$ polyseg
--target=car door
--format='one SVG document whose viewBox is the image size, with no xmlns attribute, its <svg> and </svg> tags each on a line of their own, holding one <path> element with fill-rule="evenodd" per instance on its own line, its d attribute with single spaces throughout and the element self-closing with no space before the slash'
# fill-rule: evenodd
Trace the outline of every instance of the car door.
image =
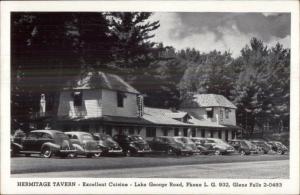
<svg viewBox="0 0 300 195">
<path fill-rule="evenodd" d="M 42 133 L 38 134 L 38 136 L 36 146 L 37 149 L 41 149 L 41 148 L 43 144 L 49 142 L 53 142 L 53 138 L 52 137 L 50 134 L 45 132 L 46 133 Z"/>
<path fill-rule="evenodd" d="M 37 144 L 38 134 L 37 132 L 30 132 L 28 136 L 23 140 L 23 150 L 28 151 L 36 151 L 36 149 L 35 148 Z"/>
</svg>

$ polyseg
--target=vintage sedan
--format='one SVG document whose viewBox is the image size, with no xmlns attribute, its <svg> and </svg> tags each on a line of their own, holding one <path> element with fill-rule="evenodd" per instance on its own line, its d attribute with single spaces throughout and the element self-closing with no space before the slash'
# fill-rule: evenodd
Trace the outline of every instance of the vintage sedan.
<svg viewBox="0 0 300 195">
<path fill-rule="evenodd" d="M 158 152 L 164 152 L 168 154 L 184 155 L 185 154 L 192 154 L 192 149 L 184 144 L 183 142 L 170 136 L 157 136 L 159 137 L 154 137 L 152 140 L 147 143 L 149 143 L 152 150 Z"/>
<path fill-rule="evenodd" d="M 102 149 L 101 151 L 99 144 L 98 146 L 97 140 L 96 142 L 91 134 L 87 132 L 77 131 L 72 131 L 70 132 L 65 132 L 65 133 L 70 139 L 72 143 L 77 150 L 77 154 L 84 155 L 88 158 L 90 158 L 93 156 L 98 157 L 101 155 Z"/>
<path fill-rule="evenodd" d="M 138 155 L 143 155 L 151 152 L 151 149 L 149 145 L 146 140 L 144 140 L 141 136 L 137 135 L 130 135 L 118 134 L 113 136 L 113 139 L 121 146 L 123 150 L 123 154 L 126 156 L 130 156 L 140 154 Z"/>
<path fill-rule="evenodd" d="M 252 140 L 251 143 L 252 143 L 258 147 L 259 151 L 265 154 L 269 153 L 272 149 L 271 145 L 270 145 L 265 141 L 256 140 Z"/>
<path fill-rule="evenodd" d="M 200 151 L 197 147 L 197 146 L 191 139 L 187 137 L 182 137 L 178 136 L 173 138 L 175 138 L 175 140 L 179 140 L 184 143 L 188 148 L 189 146 L 191 150 L 191 154 L 199 154 L 200 152 Z"/>
<path fill-rule="evenodd" d="M 288 148 L 280 142 L 278 141 L 269 141 L 268 143 L 271 147 L 273 151 L 277 152 L 279 154 L 284 154 L 288 152 Z"/>
<path fill-rule="evenodd" d="M 73 156 L 72 155 L 77 152 L 76 148 L 73 145 L 69 139 L 67 135 L 60 131 L 56 130 L 34 130 L 30 132 L 29 132 L 28 136 L 22 139 L 17 142 L 12 142 L 13 151 L 13 155 L 18 154 L 26 154 L 24 155 L 29 156 L 32 154 L 40 154 L 42 157 L 49 158 L 54 155 L 59 155 L 57 156 L 65 157 L 69 155 Z"/>
<path fill-rule="evenodd" d="M 197 147 L 200 152 L 200 154 L 208 155 L 209 154 L 213 154 L 215 153 L 215 149 L 212 147 L 209 146 L 211 145 L 204 144 L 207 142 L 206 138 L 200 137 L 192 137 L 191 140 L 195 143 Z"/>
<path fill-rule="evenodd" d="M 102 151 L 102 154 L 103 156 L 113 154 L 123 154 L 123 150 L 117 142 L 113 140 L 113 138 L 109 135 L 102 133 L 94 133 L 93 136 L 95 140 L 96 140 Z"/>
<path fill-rule="evenodd" d="M 234 147 L 233 147 L 224 141 L 220 139 L 214 138 L 206 138 L 205 141 L 204 145 L 210 150 L 214 150 L 214 154 L 217 155 L 229 154 L 235 152 L 235 151 Z"/>
<path fill-rule="evenodd" d="M 228 143 L 234 147 L 241 155 L 246 155 L 258 153 L 258 148 L 253 144 L 249 141 L 247 140 L 243 140 L 235 139 L 233 140 L 229 140 L 229 142 Z"/>
</svg>

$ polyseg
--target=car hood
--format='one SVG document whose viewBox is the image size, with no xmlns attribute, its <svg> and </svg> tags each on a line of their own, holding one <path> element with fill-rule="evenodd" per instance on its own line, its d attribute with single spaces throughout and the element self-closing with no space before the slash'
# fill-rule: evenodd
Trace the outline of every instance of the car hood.
<svg viewBox="0 0 300 195">
<path fill-rule="evenodd" d="M 99 141 L 98 140 L 98 144 L 105 147 L 119 147 L 119 144 L 116 142 L 112 140 L 106 140 L 102 141 L 103 140 Z"/>
</svg>

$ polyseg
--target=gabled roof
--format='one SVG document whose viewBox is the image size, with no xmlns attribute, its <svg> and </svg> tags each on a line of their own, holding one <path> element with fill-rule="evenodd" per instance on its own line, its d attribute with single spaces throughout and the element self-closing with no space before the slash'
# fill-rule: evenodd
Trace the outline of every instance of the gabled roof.
<svg viewBox="0 0 300 195">
<path fill-rule="evenodd" d="M 105 73 L 100 71 L 98 72 L 89 72 L 86 76 L 78 77 L 75 81 L 71 83 L 71 82 L 67 83 L 67 86 L 63 89 L 107 89 L 117 91 L 127 92 L 131 93 L 140 94 L 137 90 L 127 83 L 120 77 L 114 74 Z"/>
<path fill-rule="evenodd" d="M 178 112 L 172 112 L 172 111 L 168 109 L 164 109 L 156 108 L 145 107 L 144 109 L 144 113 L 143 118 L 155 124 L 162 125 L 166 125 L 185 126 L 190 126 L 192 125 L 188 123 L 184 123 L 170 117 L 170 114 L 175 113 L 177 113 Z M 182 115 L 180 111 L 178 113 L 181 114 Z M 186 114 L 188 113 L 184 112 L 182 112 Z"/>
<path fill-rule="evenodd" d="M 237 107 L 231 102 L 228 99 L 221 95 L 213 94 L 195 94 L 194 96 L 193 94 L 193 99 L 189 100 L 186 100 L 182 105 L 183 108 L 192 107 L 223 107 L 236 109 Z"/>
</svg>

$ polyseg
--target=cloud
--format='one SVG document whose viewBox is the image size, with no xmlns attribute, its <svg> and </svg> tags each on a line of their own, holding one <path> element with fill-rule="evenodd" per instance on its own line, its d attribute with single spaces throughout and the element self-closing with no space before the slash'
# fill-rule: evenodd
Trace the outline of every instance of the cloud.
<svg viewBox="0 0 300 195">
<path fill-rule="evenodd" d="M 233 54 L 233 56 L 237 56 L 240 54 L 240 50 L 248 43 L 252 37 L 256 37 L 262 40 L 269 45 L 273 45 L 277 42 L 281 43 L 286 47 L 290 47 L 290 14 L 284 13 L 190 13 L 186 12 L 176 13 L 161 13 L 154 13 L 153 20 L 159 20 L 161 25 L 161 26 L 156 33 L 155 41 L 162 42 L 166 45 L 171 45 L 177 49 L 181 49 L 189 47 L 193 47 L 204 52 L 210 51 L 215 49 L 221 51 L 230 50 Z"/>
</svg>

